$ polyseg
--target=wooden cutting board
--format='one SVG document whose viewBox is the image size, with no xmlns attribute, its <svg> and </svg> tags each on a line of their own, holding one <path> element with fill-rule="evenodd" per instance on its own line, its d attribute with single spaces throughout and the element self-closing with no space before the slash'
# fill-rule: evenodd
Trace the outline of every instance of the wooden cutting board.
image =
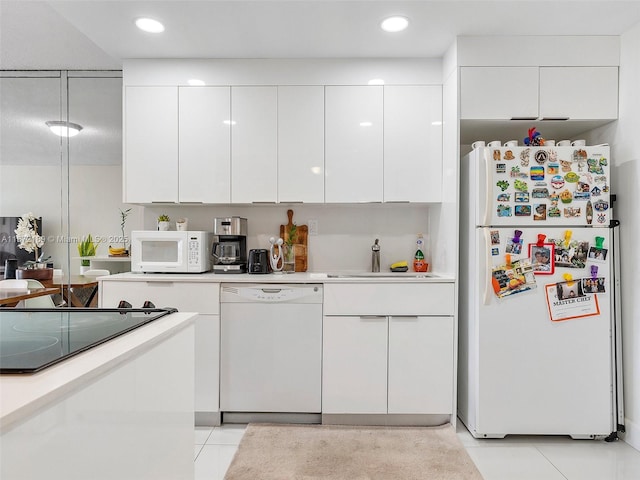
<svg viewBox="0 0 640 480">
<path fill-rule="evenodd" d="M 307 272 L 307 251 L 308 229 L 308 225 L 297 225 L 295 238 L 293 243 L 295 255 L 295 272 Z M 289 233 L 294 224 L 293 219 L 294 212 L 291 209 L 287 211 L 288 221 L 287 225 L 280 225 L 280 237 L 287 243 L 289 239 Z"/>
</svg>

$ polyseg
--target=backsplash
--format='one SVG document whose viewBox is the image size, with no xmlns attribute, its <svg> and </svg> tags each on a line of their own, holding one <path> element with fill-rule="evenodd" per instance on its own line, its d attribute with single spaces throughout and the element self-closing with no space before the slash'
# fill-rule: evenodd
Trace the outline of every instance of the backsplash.
<svg viewBox="0 0 640 480">
<path fill-rule="evenodd" d="M 299 225 L 307 225 L 310 219 L 317 220 L 318 234 L 308 236 L 308 271 L 321 272 L 340 270 L 371 270 L 371 247 L 377 237 L 380 241 L 381 251 L 381 271 L 388 270 L 392 263 L 404 260 L 410 262 L 414 257 L 417 233 L 424 233 L 426 241 L 426 257 L 430 261 L 430 209 L 429 205 L 396 204 L 317 205 L 284 205 L 228 206 L 154 206 L 144 208 L 144 229 L 155 230 L 158 216 L 164 213 L 171 217 L 171 229 L 175 231 L 175 219 L 188 217 L 188 229 L 212 231 L 214 217 L 239 216 L 248 219 L 248 249 L 269 248 L 270 236 L 278 237 L 280 225 L 288 224 L 287 209 L 294 210 L 293 222 Z"/>
</svg>

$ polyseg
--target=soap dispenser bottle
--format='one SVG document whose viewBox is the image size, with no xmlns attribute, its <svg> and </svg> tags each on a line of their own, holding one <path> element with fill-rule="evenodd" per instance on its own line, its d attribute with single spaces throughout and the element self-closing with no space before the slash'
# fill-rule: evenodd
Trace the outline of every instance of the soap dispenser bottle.
<svg viewBox="0 0 640 480">
<path fill-rule="evenodd" d="M 378 240 L 376 237 L 374 245 L 370 248 L 372 248 L 372 267 L 371 271 L 375 273 L 380 272 L 380 251 L 379 238 Z"/>
<path fill-rule="evenodd" d="M 427 272 L 428 265 L 425 261 L 424 252 L 423 254 L 424 248 L 424 239 L 421 233 L 418 236 L 416 243 L 417 244 L 417 248 L 416 252 L 414 256 L 413 267 L 414 272 Z"/>
</svg>

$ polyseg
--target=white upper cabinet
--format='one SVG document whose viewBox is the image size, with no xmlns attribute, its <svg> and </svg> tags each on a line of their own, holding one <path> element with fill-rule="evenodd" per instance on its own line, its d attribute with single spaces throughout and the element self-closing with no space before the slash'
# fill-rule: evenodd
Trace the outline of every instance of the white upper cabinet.
<svg viewBox="0 0 640 480">
<path fill-rule="evenodd" d="M 383 86 L 326 86 L 325 94 L 325 203 L 381 202 L 383 198 Z"/>
<path fill-rule="evenodd" d="M 232 122 L 231 149 L 231 203 L 277 202 L 277 86 L 234 87 L 231 90 L 231 118 Z"/>
<path fill-rule="evenodd" d="M 179 201 L 199 203 L 227 203 L 231 202 L 230 185 L 230 141 L 230 87 L 179 87 Z"/>
<path fill-rule="evenodd" d="M 460 67 L 461 120 L 509 120 L 513 119 L 530 120 L 542 119 L 549 120 L 612 120 L 618 117 L 618 67 L 539 67 Z"/>
<path fill-rule="evenodd" d="M 124 178 L 123 199 L 124 203 L 173 203 L 178 202 L 178 87 L 127 86 L 125 90 L 124 131 L 124 159 L 123 174 Z"/>
<path fill-rule="evenodd" d="M 442 197 L 442 86 L 384 86 L 384 202 L 439 202 Z"/>
<path fill-rule="evenodd" d="M 569 119 L 573 120 L 614 119 L 618 118 L 618 67 L 540 67 L 540 117 L 546 119 Z"/>
<path fill-rule="evenodd" d="M 538 67 L 461 67 L 460 72 L 460 96 L 461 120 L 482 120 L 527 119 L 534 120 L 538 118 Z"/>
<path fill-rule="evenodd" d="M 278 202 L 299 202 L 320 203 L 324 202 L 324 86 L 278 86 L 278 93 L 278 197 Z"/>
</svg>

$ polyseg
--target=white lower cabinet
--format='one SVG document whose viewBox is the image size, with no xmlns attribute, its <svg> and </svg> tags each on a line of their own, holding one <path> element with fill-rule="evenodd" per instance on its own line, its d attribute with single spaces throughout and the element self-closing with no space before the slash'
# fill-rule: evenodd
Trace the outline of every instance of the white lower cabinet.
<svg viewBox="0 0 640 480">
<path fill-rule="evenodd" d="M 220 340 L 219 283 L 211 283 L 156 280 L 151 279 L 143 281 L 102 281 L 100 285 L 100 307 L 111 308 L 117 307 L 120 300 L 126 300 L 135 308 L 140 308 L 148 299 L 158 308 L 173 307 L 182 312 L 195 312 L 199 314 L 195 323 L 195 400 L 196 422 L 200 424 L 219 423 L 219 348 Z"/>
<path fill-rule="evenodd" d="M 322 413 L 357 413 L 376 414 L 387 413 L 387 318 L 370 316 L 325 316 L 323 323 L 323 362 Z"/>
<path fill-rule="evenodd" d="M 325 315 L 323 321 L 323 363 L 322 414 L 371 414 L 454 415 L 455 351 L 453 285 L 420 284 L 402 285 L 349 285 L 331 284 L 325 286 Z M 383 298 L 387 300 L 387 315 L 383 314 L 372 298 Z M 344 315 L 338 313 L 345 298 L 351 298 Z M 440 299 L 433 298 L 430 289 L 444 294 Z M 362 315 L 354 315 L 353 310 L 361 309 Z M 413 309 L 418 315 L 406 314 Z"/>
<path fill-rule="evenodd" d="M 389 323 L 388 344 L 388 413 L 399 414 L 427 413 L 432 414 L 447 414 L 452 412 L 454 368 L 454 344 L 453 317 L 429 316 L 391 316 L 387 318 Z"/>
</svg>

